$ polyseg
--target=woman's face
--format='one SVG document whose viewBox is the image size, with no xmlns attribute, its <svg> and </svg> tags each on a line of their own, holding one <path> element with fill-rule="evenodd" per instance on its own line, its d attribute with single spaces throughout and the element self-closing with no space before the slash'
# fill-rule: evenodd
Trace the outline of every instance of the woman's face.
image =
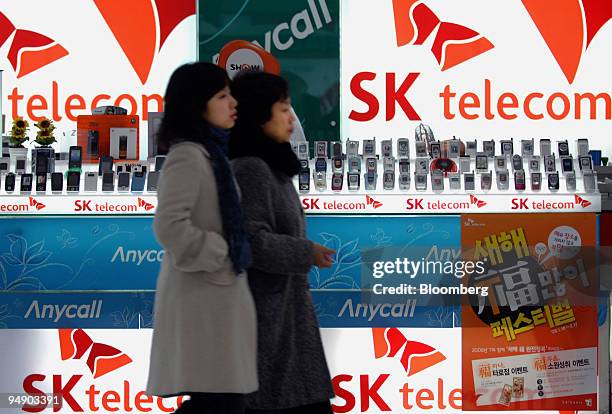
<svg viewBox="0 0 612 414">
<path fill-rule="evenodd" d="M 293 125 L 295 118 L 291 109 L 290 98 L 274 103 L 271 109 L 271 119 L 261 126 L 264 134 L 279 143 L 283 143 L 290 142 L 290 138 L 294 129 Z"/>
<path fill-rule="evenodd" d="M 207 102 L 207 106 L 203 115 L 204 119 L 212 126 L 223 129 L 231 129 L 234 125 L 237 118 L 237 102 L 230 93 L 230 88 L 227 86 L 217 93 Z"/>
</svg>

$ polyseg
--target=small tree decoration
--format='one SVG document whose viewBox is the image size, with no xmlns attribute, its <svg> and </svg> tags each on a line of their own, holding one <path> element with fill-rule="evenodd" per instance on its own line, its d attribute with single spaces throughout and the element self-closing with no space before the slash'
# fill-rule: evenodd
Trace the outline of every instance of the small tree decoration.
<svg viewBox="0 0 612 414">
<path fill-rule="evenodd" d="M 20 117 L 14 119 L 9 138 L 10 146 L 14 148 L 23 148 L 23 143 L 29 140 L 26 134 L 28 130 L 29 126 L 28 121 Z"/>
<path fill-rule="evenodd" d="M 49 147 L 52 143 L 56 142 L 53 132 L 55 128 L 53 121 L 47 118 L 43 118 L 37 123 L 35 125 L 38 129 L 35 141 L 37 143 L 44 147 Z"/>
</svg>

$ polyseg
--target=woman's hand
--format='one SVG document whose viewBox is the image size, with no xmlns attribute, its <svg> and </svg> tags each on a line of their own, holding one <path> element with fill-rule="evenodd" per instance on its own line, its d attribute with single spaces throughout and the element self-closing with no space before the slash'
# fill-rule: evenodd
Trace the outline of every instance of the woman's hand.
<svg viewBox="0 0 612 414">
<path fill-rule="evenodd" d="M 335 251 L 317 243 L 313 243 L 313 247 L 314 265 L 321 268 L 329 268 L 332 264 L 331 255 L 334 255 Z"/>
</svg>

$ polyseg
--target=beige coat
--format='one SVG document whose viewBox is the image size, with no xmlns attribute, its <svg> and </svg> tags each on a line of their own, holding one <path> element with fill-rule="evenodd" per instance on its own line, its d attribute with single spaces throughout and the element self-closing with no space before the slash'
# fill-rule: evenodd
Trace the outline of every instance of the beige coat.
<svg viewBox="0 0 612 414">
<path fill-rule="evenodd" d="M 224 238 L 215 178 L 208 152 L 200 144 L 185 142 L 173 146 L 165 162 L 159 183 L 158 204 L 154 222 L 154 231 L 159 242 L 166 251 L 157 283 L 154 314 L 154 326 L 147 394 L 165 396 L 191 392 L 250 393 L 258 388 L 256 365 L 256 312 L 245 274 L 235 275 L 228 254 L 228 247 Z"/>
</svg>

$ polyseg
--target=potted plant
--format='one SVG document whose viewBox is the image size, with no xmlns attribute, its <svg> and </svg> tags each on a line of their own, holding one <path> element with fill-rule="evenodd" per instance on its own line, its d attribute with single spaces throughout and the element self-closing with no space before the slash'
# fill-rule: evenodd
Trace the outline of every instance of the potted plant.
<svg viewBox="0 0 612 414">
<path fill-rule="evenodd" d="M 37 173 L 41 173 L 45 172 L 50 173 L 54 172 L 55 157 L 54 150 L 51 146 L 54 142 L 57 142 L 54 136 L 55 127 L 52 120 L 44 117 L 35 124 L 35 126 L 38 130 L 36 136 L 35 143 L 41 145 L 37 148 L 32 149 L 32 164 L 33 168 Z"/>
<path fill-rule="evenodd" d="M 13 124 L 10 132 L 9 139 L 9 153 L 11 158 L 15 158 L 17 156 L 27 156 L 27 150 L 23 144 L 29 140 L 27 133 L 29 126 L 28 121 L 20 117 L 13 119 Z"/>
</svg>

